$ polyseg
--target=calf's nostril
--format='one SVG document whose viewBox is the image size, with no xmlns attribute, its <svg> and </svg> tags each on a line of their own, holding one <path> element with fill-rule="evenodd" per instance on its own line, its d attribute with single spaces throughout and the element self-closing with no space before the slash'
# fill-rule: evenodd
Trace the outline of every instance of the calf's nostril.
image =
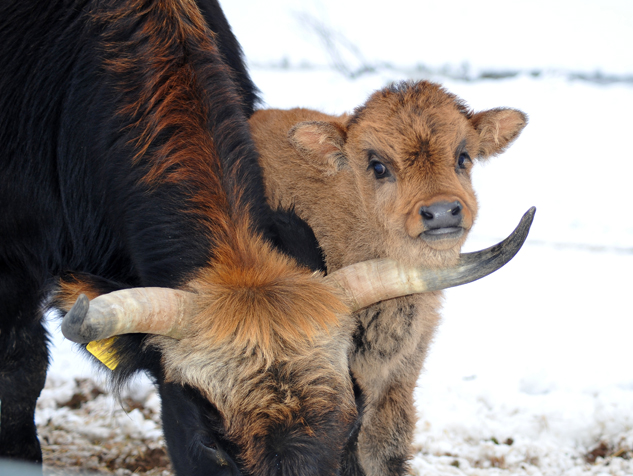
<svg viewBox="0 0 633 476">
<path fill-rule="evenodd" d="M 451 211 L 452 216 L 456 216 L 460 214 L 462 209 L 462 205 L 459 203 L 458 202 Z"/>
<path fill-rule="evenodd" d="M 425 207 L 422 207 L 420 210 L 420 214 L 424 220 L 431 220 L 434 218 L 434 214 L 428 211 L 429 210 Z"/>
</svg>

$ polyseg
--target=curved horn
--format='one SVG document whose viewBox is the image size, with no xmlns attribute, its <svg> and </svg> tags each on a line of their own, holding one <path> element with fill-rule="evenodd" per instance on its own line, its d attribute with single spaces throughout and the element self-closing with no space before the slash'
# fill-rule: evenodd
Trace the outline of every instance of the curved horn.
<svg viewBox="0 0 633 476">
<path fill-rule="evenodd" d="M 457 266 L 435 270 L 402 265 L 394 260 L 382 259 L 360 262 L 338 270 L 328 275 L 326 279 L 344 290 L 349 298 L 352 310 L 357 310 L 381 301 L 406 295 L 439 290 L 464 284 L 483 278 L 500 268 L 512 259 L 520 249 L 527 237 L 536 210 L 534 206 L 525 213 L 517 227 L 510 236 L 498 244 L 478 252 L 461 254 Z"/>
<path fill-rule="evenodd" d="M 99 296 L 91 301 L 83 294 L 77 300 L 62 322 L 62 332 L 67 339 L 79 343 L 85 343 L 127 333 L 146 333 L 169 336 L 178 339 L 182 338 L 186 330 L 187 318 L 196 311 L 195 294 L 179 290 L 164 288 L 131 288 L 113 292 Z"/>
<path fill-rule="evenodd" d="M 487 276 L 509 262 L 517 253 L 527 237 L 536 210 L 533 206 L 526 213 L 513 233 L 499 244 L 478 252 L 462 254 L 457 265 L 450 268 L 435 270 L 404 266 L 392 259 L 379 259 L 357 263 L 338 270 L 326 276 L 326 280 L 344 290 L 354 311 L 381 301 L 411 294 L 433 291 L 468 283 Z M 81 295 L 63 320 L 62 329 L 63 335 L 74 342 L 85 343 L 127 333 L 147 333 L 167 336 L 179 339 L 186 335 L 187 317 L 197 312 L 196 294 L 184 291 L 166 288 L 129 288 L 99 296 L 90 302 L 85 295 Z"/>
</svg>

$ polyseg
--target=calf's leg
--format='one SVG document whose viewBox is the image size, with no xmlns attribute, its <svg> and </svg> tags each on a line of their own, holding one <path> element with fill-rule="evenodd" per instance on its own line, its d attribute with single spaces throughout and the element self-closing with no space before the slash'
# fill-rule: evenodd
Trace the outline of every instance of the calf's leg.
<svg viewBox="0 0 633 476">
<path fill-rule="evenodd" d="M 408 474 L 409 467 L 408 462 L 411 457 L 411 444 L 416 421 L 413 400 L 413 390 L 416 382 L 406 378 L 401 381 L 395 381 L 388 388 L 384 389 L 380 397 L 366 406 L 358 438 L 357 449 L 357 458 L 366 476 L 400 476 Z"/>
<path fill-rule="evenodd" d="M 358 326 L 353 338 L 354 347 L 350 357 L 350 370 L 363 396 L 362 418 L 356 441 L 350 438 L 343 458 L 344 476 L 402 476 L 409 473 L 409 461 L 412 455 L 411 445 L 417 418 L 413 400 L 413 393 L 427 352 L 439 320 L 436 310 L 439 306 L 439 293 L 426 293 L 381 302 L 356 314 Z"/>
</svg>

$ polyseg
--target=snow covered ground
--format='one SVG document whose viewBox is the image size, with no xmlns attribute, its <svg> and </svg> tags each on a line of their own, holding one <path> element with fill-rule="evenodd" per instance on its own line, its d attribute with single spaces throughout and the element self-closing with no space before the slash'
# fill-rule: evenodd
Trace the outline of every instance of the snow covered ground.
<svg viewBox="0 0 633 476">
<path fill-rule="evenodd" d="M 427 475 L 633 475 L 633 310 L 630 302 L 633 264 L 633 221 L 628 210 L 633 172 L 632 130 L 633 85 L 627 81 L 605 84 L 571 79 L 570 71 L 625 77 L 633 75 L 633 3 L 626 1 L 513 2 L 510 10 L 502 1 L 416 2 L 393 0 L 388 5 L 334 0 L 307 2 L 298 7 L 288 0 L 225 2 L 224 9 L 251 63 L 251 72 L 268 107 L 312 107 L 336 114 L 362 104 L 370 92 L 396 79 L 428 79 L 441 82 L 477 110 L 502 106 L 517 107 L 530 115 L 529 126 L 506 154 L 477 167 L 474 178 L 480 201 L 480 217 L 465 248 L 470 251 L 491 245 L 510 233 L 526 209 L 535 204 L 537 212 L 529 240 L 515 259 L 498 272 L 478 282 L 447 291 L 442 324 L 419 384 L 417 403 L 420 418 L 416 438 L 415 472 Z M 64 404 L 79 392 L 74 378 L 93 378 L 94 370 L 56 333 L 54 359 L 36 417 L 41 429 L 55 445 L 54 431 L 75 428 L 87 442 L 143 438 L 148 455 L 159 442 L 158 403 L 147 382 L 136 382 L 127 407 L 140 406 L 126 413 L 105 394 L 78 419 Z M 503 80 L 457 81 L 455 70 L 467 77 L 492 70 L 519 72 Z M 327 55 L 318 38 L 332 38 L 342 55 Z M 353 78 L 340 73 L 342 63 L 350 74 L 369 64 L 376 70 Z"/>
</svg>

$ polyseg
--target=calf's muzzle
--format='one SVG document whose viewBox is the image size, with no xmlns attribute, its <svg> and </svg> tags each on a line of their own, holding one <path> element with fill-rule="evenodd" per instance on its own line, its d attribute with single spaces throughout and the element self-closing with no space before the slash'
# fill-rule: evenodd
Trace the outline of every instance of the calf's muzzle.
<svg viewBox="0 0 633 476">
<path fill-rule="evenodd" d="M 439 201 L 427 206 L 423 206 L 419 208 L 419 213 L 423 221 L 426 235 L 437 236 L 459 232 L 461 231 L 463 205 L 457 200 L 452 202 L 444 201 Z"/>
</svg>

